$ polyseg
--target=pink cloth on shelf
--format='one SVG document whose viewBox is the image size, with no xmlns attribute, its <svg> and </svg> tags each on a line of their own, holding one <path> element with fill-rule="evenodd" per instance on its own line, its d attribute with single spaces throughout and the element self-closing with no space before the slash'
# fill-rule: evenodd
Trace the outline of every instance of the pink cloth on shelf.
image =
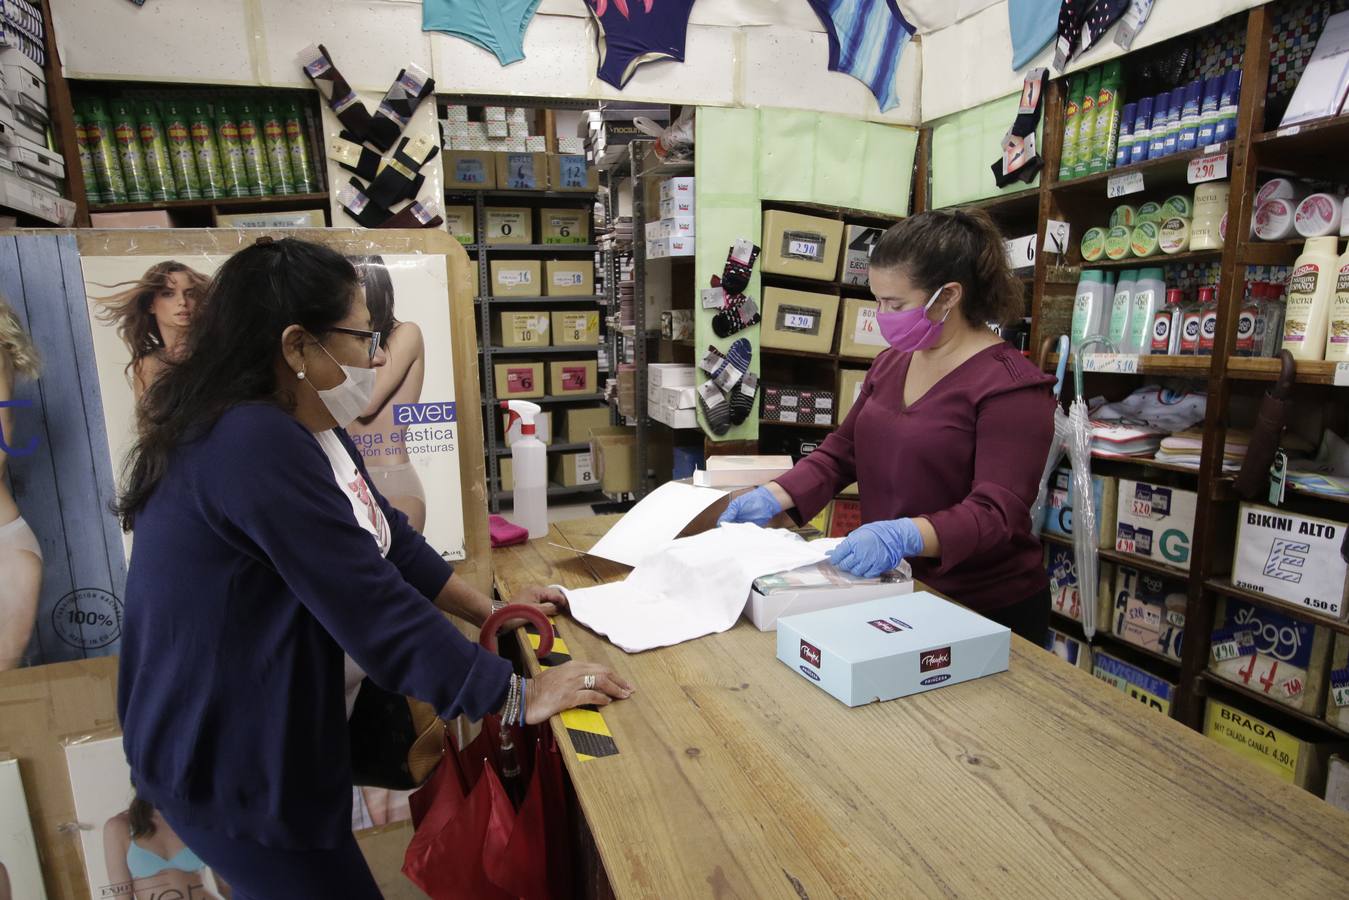
<svg viewBox="0 0 1349 900">
<path fill-rule="evenodd" d="M 490 515 L 489 520 L 489 532 L 493 549 L 524 543 L 528 537 L 528 531 L 524 528 L 520 527 L 497 515 Z"/>
</svg>

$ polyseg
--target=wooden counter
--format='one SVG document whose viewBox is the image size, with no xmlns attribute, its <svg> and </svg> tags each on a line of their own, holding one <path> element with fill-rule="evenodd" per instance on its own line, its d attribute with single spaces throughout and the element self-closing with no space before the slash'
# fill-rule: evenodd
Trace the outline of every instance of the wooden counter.
<svg viewBox="0 0 1349 900">
<path fill-rule="evenodd" d="M 1071 897 L 1218 896 L 1349 897 L 1349 816 L 1296 787 L 1284 784 L 1194 731 L 1145 708 L 1090 676 L 1014 635 L 1010 672 L 908 698 L 849 709 L 775 660 L 775 634 L 760 632 L 743 619 L 729 632 L 630 656 L 566 617 L 558 625 L 574 657 L 608 663 L 638 687 L 632 698 L 604 709 L 620 753 L 581 762 L 562 736 L 569 773 L 616 897 Z M 548 542 L 588 549 L 617 517 L 597 517 L 554 525 L 547 540 L 495 551 L 496 582 L 504 597 L 528 582 L 578 587 L 623 578 L 626 568 L 547 546 Z"/>
</svg>

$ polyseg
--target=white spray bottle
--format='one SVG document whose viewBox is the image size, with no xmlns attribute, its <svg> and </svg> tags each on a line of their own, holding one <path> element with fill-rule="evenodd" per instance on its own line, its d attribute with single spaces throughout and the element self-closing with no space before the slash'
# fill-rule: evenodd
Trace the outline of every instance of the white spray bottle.
<svg viewBox="0 0 1349 900">
<path fill-rule="evenodd" d="M 499 405 L 509 413 L 507 431 L 518 418 L 521 422 L 522 436 L 511 445 L 513 476 L 513 512 L 510 518 L 519 526 L 526 529 L 530 539 L 542 538 L 548 533 L 547 504 L 547 483 L 546 446 L 536 435 L 535 417 L 541 413 L 541 407 L 534 403 L 522 400 L 504 400 Z"/>
</svg>

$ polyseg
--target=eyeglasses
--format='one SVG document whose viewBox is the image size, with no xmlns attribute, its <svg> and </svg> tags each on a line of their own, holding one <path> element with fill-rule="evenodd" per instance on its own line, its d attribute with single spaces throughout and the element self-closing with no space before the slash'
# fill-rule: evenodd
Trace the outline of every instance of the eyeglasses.
<svg viewBox="0 0 1349 900">
<path fill-rule="evenodd" d="M 381 332 L 355 329 L 334 326 L 326 330 L 346 334 L 369 340 L 368 351 L 369 360 L 373 362 L 380 345 Z"/>
</svg>

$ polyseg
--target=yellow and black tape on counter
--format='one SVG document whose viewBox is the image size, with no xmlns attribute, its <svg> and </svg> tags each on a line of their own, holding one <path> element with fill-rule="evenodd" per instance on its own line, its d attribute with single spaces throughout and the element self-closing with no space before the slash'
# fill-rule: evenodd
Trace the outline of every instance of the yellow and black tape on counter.
<svg viewBox="0 0 1349 900">
<path fill-rule="evenodd" d="M 579 760 L 584 761 L 619 754 L 619 749 L 605 720 L 597 707 L 589 706 L 564 711 L 560 716 Z M 551 652 L 539 662 L 541 668 L 546 669 L 560 665 L 571 660 L 571 654 L 564 639 L 554 623 L 554 640 Z M 531 647 L 537 650 L 541 638 L 532 626 L 526 626 Z"/>
</svg>

